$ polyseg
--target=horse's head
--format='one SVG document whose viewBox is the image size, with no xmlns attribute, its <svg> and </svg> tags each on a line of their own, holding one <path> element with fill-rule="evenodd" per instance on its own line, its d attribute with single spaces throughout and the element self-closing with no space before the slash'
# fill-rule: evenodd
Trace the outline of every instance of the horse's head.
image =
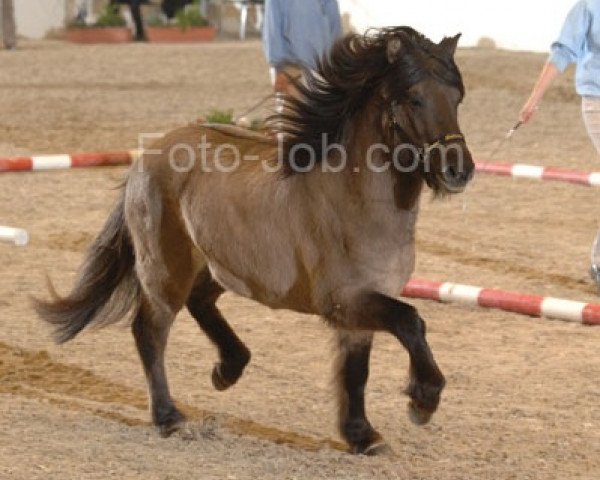
<svg viewBox="0 0 600 480">
<path fill-rule="evenodd" d="M 417 32 L 407 27 L 385 29 L 384 37 L 386 41 L 385 50 L 390 69 L 383 83 L 381 97 L 384 104 L 384 121 L 395 149 L 404 153 L 400 164 L 408 164 L 421 173 L 428 186 L 438 194 L 461 192 L 473 175 L 474 163 L 458 123 L 458 107 L 464 96 L 464 88 L 462 78 L 454 60 L 454 55 L 460 35 L 450 38 L 445 38 L 437 45 Z"/>
<path fill-rule="evenodd" d="M 446 38 L 437 45 L 410 27 L 390 27 L 369 31 L 366 35 L 350 34 L 337 41 L 327 56 L 321 59 L 316 72 L 305 70 L 303 80 L 295 82 L 299 98 L 287 98 L 285 112 L 273 117 L 275 128 L 286 135 L 282 150 L 285 174 L 292 175 L 298 172 L 297 165 L 305 166 L 311 163 L 311 152 L 320 152 L 331 144 L 340 144 L 352 150 L 356 144 L 365 149 L 367 163 L 371 159 L 370 154 L 377 150 L 379 159 L 386 161 L 393 154 L 393 162 L 399 175 L 397 184 L 403 192 L 409 192 L 407 206 L 419 194 L 423 179 L 438 195 L 461 191 L 473 175 L 474 164 L 458 124 L 458 107 L 464 96 L 462 77 L 454 61 L 454 55 L 459 37 Z M 312 161 L 322 162 L 328 155 L 313 156 Z M 383 142 L 385 153 L 380 155 Z M 350 165 L 350 171 L 359 171 Z"/>
</svg>

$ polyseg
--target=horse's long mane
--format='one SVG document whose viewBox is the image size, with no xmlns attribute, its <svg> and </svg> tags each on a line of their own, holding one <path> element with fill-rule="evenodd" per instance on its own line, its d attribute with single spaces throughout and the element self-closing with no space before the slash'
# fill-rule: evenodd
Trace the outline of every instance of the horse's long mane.
<svg viewBox="0 0 600 480">
<path fill-rule="evenodd" d="M 304 68 L 303 79 L 294 83 L 300 94 L 299 98 L 287 96 L 284 111 L 270 118 L 270 125 L 283 134 L 283 158 L 289 161 L 283 166 L 287 174 L 293 174 L 295 169 L 290 165 L 290 151 L 297 145 L 302 145 L 304 149 L 295 151 L 295 166 L 308 162 L 307 146 L 317 153 L 317 162 L 322 160 L 319 155 L 323 148 L 324 134 L 328 144 L 338 143 L 343 145 L 348 125 L 367 105 L 369 101 L 383 102 L 390 99 L 378 98 L 374 95 L 385 84 L 394 100 L 401 100 L 411 86 L 428 76 L 432 76 L 440 81 L 458 88 L 464 96 L 464 88 L 461 76 L 452 56 L 443 51 L 441 47 L 410 27 L 390 27 L 368 31 L 365 35 L 350 34 L 336 41 L 328 54 L 321 58 L 315 72 Z M 390 63 L 387 54 L 389 41 L 397 37 L 403 42 L 403 52 L 397 61 Z"/>
</svg>

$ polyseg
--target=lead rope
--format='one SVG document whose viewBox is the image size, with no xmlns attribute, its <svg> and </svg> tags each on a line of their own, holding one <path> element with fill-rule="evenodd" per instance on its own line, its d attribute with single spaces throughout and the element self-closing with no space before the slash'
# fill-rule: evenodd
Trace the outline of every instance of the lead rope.
<svg viewBox="0 0 600 480">
<path fill-rule="evenodd" d="M 236 124 L 243 118 L 259 109 L 264 104 L 271 99 L 276 98 L 276 94 L 271 93 L 263 97 L 256 103 L 242 113 L 236 116 L 233 120 Z"/>
</svg>

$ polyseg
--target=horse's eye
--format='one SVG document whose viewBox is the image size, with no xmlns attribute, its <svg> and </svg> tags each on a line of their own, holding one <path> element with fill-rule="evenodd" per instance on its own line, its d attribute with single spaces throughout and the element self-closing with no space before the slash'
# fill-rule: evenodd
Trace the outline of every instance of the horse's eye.
<svg viewBox="0 0 600 480">
<path fill-rule="evenodd" d="M 410 106 L 415 108 L 419 108 L 423 106 L 423 101 L 421 98 L 417 97 L 411 97 L 410 99 L 409 97 L 409 102 Z"/>
</svg>

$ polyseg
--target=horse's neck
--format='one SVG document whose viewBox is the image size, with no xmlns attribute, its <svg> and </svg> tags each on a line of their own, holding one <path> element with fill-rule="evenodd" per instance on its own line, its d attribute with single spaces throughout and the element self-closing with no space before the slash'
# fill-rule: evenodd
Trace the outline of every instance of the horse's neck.
<svg viewBox="0 0 600 480">
<path fill-rule="evenodd" d="M 307 182 L 307 188 L 312 191 L 308 196 L 330 206 L 339 219 L 341 225 L 350 225 L 351 229 L 358 227 L 367 230 L 369 234 L 392 235 L 399 232 L 412 232 L 415 226 L 421 182 L 409 177 L 403 178 L 396 173 L 392 164 L 386 171 L 381 171 L 377 168 L 390 161 L 381 150 L 375 151 L 370 159 L 366 159 L 372 145 L 384 142 L 374 127 L 376 120 L 372 115 L 363 115 L 351 128 L 347 135 L 349 139 L 345 146 L 348 155 L 346 167 L 343 171 L 335 173 L 322 172 L 317 169 L 310 175 L 303 177 Z"/>
<path fill-rule="evenodd" d="M 415 172 L 402 173 L 397 171 L 393 161 L 392 148 L 388 146 L 390 139 L 384 138 L 380 128 L 375 127 L 381 120 L 381 113 L 372 106 L 363 115 L 359 115 L 353 125 L 347 149 L 350 157 L 346 174 L 350 176 L 353 185 L 361 194 L 364 199 L 375 201 L 381 208 L 392 209 L 398 209 L 404 211 L 416 211 L 421 191 L 422 181 L 419 174 Z"/>
</svg>

